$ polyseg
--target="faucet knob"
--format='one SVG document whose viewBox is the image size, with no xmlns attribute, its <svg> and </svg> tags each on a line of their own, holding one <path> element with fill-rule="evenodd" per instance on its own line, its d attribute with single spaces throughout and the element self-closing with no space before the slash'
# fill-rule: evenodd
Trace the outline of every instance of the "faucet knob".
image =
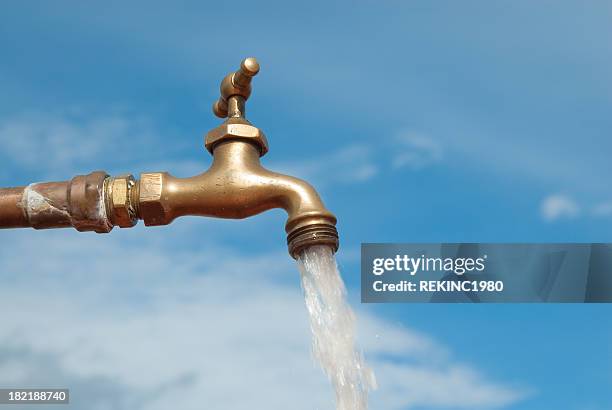
<svg viewBox="0 0 612 410">
<path fill-rule="evenodd" d="M 257 60 L 253 56 L 243 60 L 238 71 L 228 74 L 222 81 L 220 87 L 221 96 L 213 105 L 213 111 L 216 116 L 223 118 L 230 116 L 235 116 L 244 117 L 244 103 L 249 97 L 252 90 L 251 84 L 252 78 L 260 71 L 260 66 Z M 231 97 L 239 97 L 240 103 L 236 105 L 242 105 L 242 110 L 233 108 L 230 110 L 228 103 Z"/>
</svg>

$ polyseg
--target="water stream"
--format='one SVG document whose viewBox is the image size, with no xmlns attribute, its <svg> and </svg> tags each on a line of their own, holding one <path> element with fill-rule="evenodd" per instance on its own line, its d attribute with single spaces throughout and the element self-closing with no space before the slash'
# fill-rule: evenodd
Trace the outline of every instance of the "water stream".
<svg viewBox="0 0 612 410">
<path fill-rule="evenodd" d="M 298 261 L 313 338 L 313 355 L 329 378 L 335 390 L 337 410 L 367 410 L 368 391 L 376 386 L 374 374 L 366 365 L 362 355 L 355 347 L 355 315 L 346 300 L 346 289 L 338 270 L 335 258 L 328 246 L 314 246 L 302 252 Z"/>
</svg>

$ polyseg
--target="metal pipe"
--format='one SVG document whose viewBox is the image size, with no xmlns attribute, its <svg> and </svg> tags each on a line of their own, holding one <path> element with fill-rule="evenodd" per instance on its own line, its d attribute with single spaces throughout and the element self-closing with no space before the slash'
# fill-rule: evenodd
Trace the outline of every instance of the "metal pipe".
<svg viewBox="0 0 612 410">
<path fill-rule="evenodd" d="M 101 170 L 90 174 L 77 176 L 69 181 L 41 183 L 32 184 L 26 187 L 4 189 L 0 190 L 0 228 L 31 227 L 35 229 L 45 229 L 73 227 L 81 232 L 92 231 L 103 233 L 110 232 L 113 226 L 107 215 L 105 201 L 105 185 L 108 175 Z"/>
<path fill-rule="evenodd" d="M 335 252 L 338 248 L 338 236 L 335 216 L 327 210 L 314 188 L 305 181 L 270 171 L 261 166 L 260 159 L 269 149 L 265 135 L 244 118 L 245 104 L 251 92 L 250 80 L 260 69 L 255 59 L 245 59 L 241 65 L 241 70 L 225 77 L 221 86 L 221 97 L 214 107 L 215 114 L 228 117 L 224 123 L 207 134 L 204 145 L 213 156 L 213 163 L 205 173 L 189 178 L 176 178 L 166 172 L 144 173 L 137 182 L 131 175 L 112 177 L 101 171 L 84 176 L 76 176 L 71 181 L 34 184 L 24 188 L 0 189 L 0 228 L 32 227 L 37 229 L 73 227 L 81 231 L 108 232 L 115 226 L 126 228 L 134 226 L 138 219 L 143 219 L 146 226 L 166 225 L 179 217 L 189 215 L 237 219 L 246 218 L 274 208 L 282 208 L 288 213 L 286 228 L 289 252 L 295 259 L 303 248 L 317 244 L 329 245 Z"/>
<path fill-rule="evenodd" d="M 21 203 L 25 187 L 18 187 L 14 188 L 0 188 L 0 227 L 9 228 L 22 228 L 30 226 Z"/>
</svg>

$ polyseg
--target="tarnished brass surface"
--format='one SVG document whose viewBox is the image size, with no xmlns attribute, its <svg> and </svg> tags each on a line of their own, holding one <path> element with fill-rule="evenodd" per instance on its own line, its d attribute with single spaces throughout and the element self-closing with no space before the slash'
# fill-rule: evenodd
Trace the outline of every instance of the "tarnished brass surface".
<svg viewBox="0 0 612 410">
<path fill-rule="evenodd" d="M 106 203 L 106 208 L 113 225 L 123 228 L 133 227 L 137 222 L 136 212 L 132 202 L 132 196 L 131 189 L 135 186 L 136 182 L 132 175 L 126 175 L 113 178 L 108 178 L 106 182 L 106 193 L 105 197 Z"/>
<path fill-rule="evenodd" d="M 260 151 L 260 156 L 265 155 L 269 149 L 266 137 L 262 131 L 252 125 L 246 119 L 231 117 L 222 124 L 208 133 L 205 138 L 205 148 L 211 153 L 213 153 L 214 146 L 224 140 L 242 140 L 250 142 L 256 145 Z"/>
<path fill-rule="evenodd" d="M 138 185 L 139 196 L 137 200 L 139 204 L 139 218 L 145 220 L 145 225 L 149 226 L 164 225 L 170 223 L 174 218 L 170 219 L 166 217 L 167 213 L 164 208 L 163 197 L 162 199 L 163 187 L 168 183 L 164 183 L 170 175 L 166 172 L 161 172 L 157 173 L 145 173 L 141 174 L 141 178 Z"/>
<path fill-rule="evenodd" d="M 207 172 L 191 178 L 176 178 L 165 172 L 142 174 L 140 182 L 140 216 L 147 226 L 169 224 L 177 217 L 191 215 L 237 219 L 246 218 L 274 208 L 286 209 L 289 217 L 286 226 L 287 234 L 302 232 L 305 227 L 320 227 L 305 235 L 291 237 L 299 241 L 292 248 L 299 248 L 312 243 L 328 243 L 337 250 L 337 234 L 335 228 L 336 218 L 324 206 L 319 196 L 312 186 L 302 180 L 270 171 L 261 166 L 259 159 L 260 153 L 257 145 L 244 141 L 237 140 L 222 142 L 215 147 L 213 164 Z"/>
<path fill-rule="evenodd" d="M 240 70 L 225 77 L 221 85 L 221 97 L 214 107 L 215 114 L 227 118 L 223 124 L 209 132 L 205 139 L 205 148 L 214 155 L 212 165 L 205 173 L 189 178 L 176 178 L 166 172 L 142 173 L 139 182 L 129 175 L 112 178 L 102 171 L 75 177 L 71 181 L 34 184 L 24 188 L 0 189 L 0 228 L 33 227 L 37 229 L 67 227 L 71 226 L 81 231 L 109 232 L 113 226 L 131 227 L 141 218 L 147 226 L 166 225 L 179 217 L 189 215 L 237 219 L 246 218 L 274 208 L 282 208 L 289 214 L 285 228 L 290 255 L 296 257 L 303 248 L 321 243 L 338 250 L 338 236 L 335 216 L 326 209 L 314 188 L 303 180 L 269 171 L 260 164 L 260 158 L 269 150 L 265 134 L 245 119 L 245 103 L 251 93 L 251 81 L 260 69 L 256 59 L 250 58 L 242 62 Z"/>
<path fill-rule="evenodd" d="M 246 101 L 251 94 L 251 80 L 259 72 L 260 68 L 259 64 L 255 58 L 249 57 L 242 61 L 240 68 L 238 71 L 228 74 L 222 81 L 220 87 L 220 99 L 213 104 L 213 111 L 218 117 L 223 118 L 228 117 L 228 102 L 231 96 L 241 96 Z"/>
</svg>

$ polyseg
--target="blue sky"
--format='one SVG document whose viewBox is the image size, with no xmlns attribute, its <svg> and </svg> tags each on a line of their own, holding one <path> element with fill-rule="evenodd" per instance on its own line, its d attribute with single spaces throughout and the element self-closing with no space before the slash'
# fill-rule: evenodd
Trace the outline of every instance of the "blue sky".
<svg viewBox="0 0 612 410">
<path fill-rule="evenodd" d="M 113 174 L 166 170 L 181 177 L 204 171 L 211 159 L 203 147 L 202 135 L 220 122 L 210 112 L 221 78 L 246 56 L 257 56 L 263 66 L 248 104 L 248 117 L 268 135 L 271 149 L 263 162 L 271 168 L 313 181 L 338 219 L 342 240 L 340 265 L 364 333 L 376 333 L 377 339 L 362 342 L 382 386 L 371 398 L 372 409 L 478 408 L 599 410 L 608 408 L 612 399 L 612 361 L 608 306 L 456 305 L 358 305 L 358 254 L 360 242 L 490 241 L 495 242 L 610 242 L 612 210 L 611 172 L 612 48 L 610 44 L 612 9 L 606 2 L 384 2 L 256 2 L 198 3 L 106 2 L 102 5 L 67 2 L 7 2 L 0 13 L 0 157 L 2 186 L 19 185 L 103 169 Z M 162 391 L 146 408 L 162 408 L 176 396 L 187 397 L 182 409 L 201 399 L 217 409 L 298 397 L 306 408 L 329 406 L 324 376 L 309 366 L 305 311 L 300 305 L 298 273 L 285 253 L 284 215 L 279 211 L 241 222 L 187 218 L 165 228 L 122 230 L 103 237 L 67 232 L 0 232 L 4 282 L 0 308 L 13 316 L 0 335 L 0 369 L 26 368 L 20 372 L 0 371 L 0 384 L 64 380 L 84 392 L 109 391 L 129 409 L 143 392 Z M 267 383 L 222 406 L 234 387 L 224 371 Z M 56 318 L 47 340 L 21 324 L 25 321 L 44 324 L 37 311 L 53 312 Z M 290 382 L 274 359 L 279 351 L 300 375 Z M 174 359 L 151 365 L 144 355 L 148 352 Z M 237 334 L 256 340 L 259 345 L 232 344 Z M 182 352 L 201 355 L 190 369 Z M 227 343 L 217 345 L 206 337 L 212 332 Z M 225 360 L 218 363 L 205 360 L 208 351 Z M 249 310 L 265 316 L 266 321 L 240 313 Z M 233 352 L 243 360 L 228 367 Z M 278 381 L 288 396 L 276 394 Z M 202 328 L 193 329 L 195 319 L 203 321 Z"/>
</svg>

